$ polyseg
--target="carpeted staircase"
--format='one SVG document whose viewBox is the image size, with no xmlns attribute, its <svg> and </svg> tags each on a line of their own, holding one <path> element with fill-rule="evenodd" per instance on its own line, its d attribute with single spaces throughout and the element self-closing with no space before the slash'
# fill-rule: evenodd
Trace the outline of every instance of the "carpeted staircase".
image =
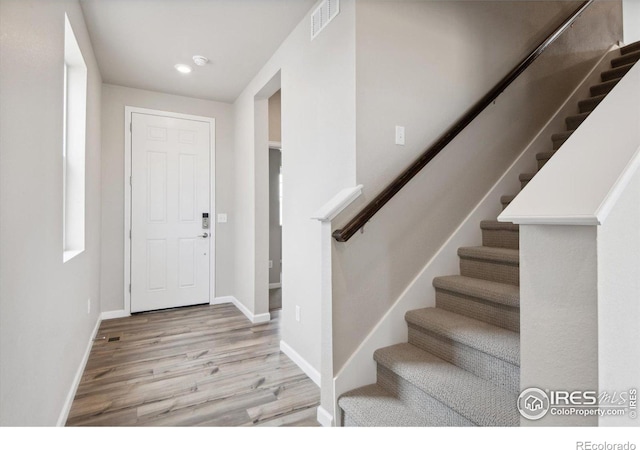
<svg viewBox="0 0 640 450">
<path fill-rule="evenodd" d="M 481 223 L 483 246 L 459 248 L 460 275 L 437 277 L 433 282 L 436 293 L 436 306 L 407 312 L 405 317 L 408 327 L 408 342 L 376 350 L 374 357 L 377 364 L 377 383 L 359 388 L 343 394 L 338 400 L 344 426 L 518 426 L 520 419 L 515 405 L 520 390 L 519 343 L 519 233 L 517 225 L 488 220 Z M 553 150 L 537 154 L 538 170 L 543 166 L 640 58 L 640 42 L 622 48 L 620 56 L 612 60 L 612 68 L 601 74 L 601 83 L 591 87 L 591 97 L 578 103 L 579 113 L 566 118 L 567 131 L 552 136 Z M 535 174 L 520 174 L 521 188 L 525 187 Z M 510 204 L 515 195 L 501 197 L 503 208 Z"/>
</svg>

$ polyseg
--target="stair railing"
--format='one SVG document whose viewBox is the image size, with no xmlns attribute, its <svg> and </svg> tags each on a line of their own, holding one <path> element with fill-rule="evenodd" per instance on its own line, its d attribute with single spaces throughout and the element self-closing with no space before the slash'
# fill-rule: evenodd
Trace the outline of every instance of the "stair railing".
<svg viewBox="0 0 640 450">
<path fill-rule="evenodd" d="M 568 18 L 497 84 L 473 106 L 430 147 L 406 169 L 398 176 L 377 196 L 370 202 L 342 228 L 333 232 L 332 237 L 339 242 L 346 242 L 360 229 L 415 176 L 456 137 L 508 87 L 554 42 L 566 31 L 595 0 L 587 0 L 582 3 Z"/>
</svg>

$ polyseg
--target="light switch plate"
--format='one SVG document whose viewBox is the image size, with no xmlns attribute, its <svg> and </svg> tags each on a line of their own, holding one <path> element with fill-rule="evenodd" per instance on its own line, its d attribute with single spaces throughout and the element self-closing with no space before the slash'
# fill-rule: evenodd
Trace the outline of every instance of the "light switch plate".
<svg viewBox="0 0 640 450">
<path fill-rule="evenodd" d="M 225 213 L 219 213 L 221 214 L 217 214 L 217 222 L 220 223 L 227 223 L 227 214 Z"/>
<path fill-rule="evenodd" d="M 396 126 L 395 144 L 399 145 L 405 145 L 405 127 L 403 126 Z"/>
</svg>

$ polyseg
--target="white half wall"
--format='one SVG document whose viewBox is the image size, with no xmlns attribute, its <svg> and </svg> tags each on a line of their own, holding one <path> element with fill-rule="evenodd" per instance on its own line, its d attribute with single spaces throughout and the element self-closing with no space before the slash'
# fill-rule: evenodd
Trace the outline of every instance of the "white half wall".
<svg viewBox="0 0 640 450">
<path fill-rule="evenodd" d="M 78 1 L 1 0 L 0 5 L 0 159 L 0 426 L 53 426 L 64 420 L 78 371 L 100 313 L 101 213 L 101 78 Z M 87 66 L 86 152 L 85 167 L 85 251 L 63 264 L 63 171 L 62 160 L 63 138 L 64 54 L 65 13 L 67 14 Z"/>
<path fill-rule="evenodd" d="M 640 169 L 636 172 L 608 216 L 604 226 L 598 228 L 598 330 L 599 392 L 627 392 L 630 388 L 640 389 L 640 311 Z M 640 426 L 640 419 L 633 419 L 627 415 L 601 417 L 598 424 L 608 426 Z M 636 153 L 640 156 L 640 147 Z"/>
<path fill-rule="evenodd" d="M 520 225 L 520 268 L 521 358 L 521 390 L 532 388 L 575 391 L 598 391 L 598 278 L 596 237 L 597 231 L 596 226 L 556 226 Z M 521 417 L 521 426 L 596 426 L 599 420 L 594 416 L 583 417 L 575 415 L 559 416 L 549 414 L 535 422 Z"/>
</svg>

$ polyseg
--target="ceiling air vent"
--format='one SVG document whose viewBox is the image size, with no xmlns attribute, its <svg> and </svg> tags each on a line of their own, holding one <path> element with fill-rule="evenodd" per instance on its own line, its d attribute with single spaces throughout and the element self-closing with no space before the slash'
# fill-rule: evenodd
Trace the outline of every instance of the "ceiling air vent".
<svg viewBox="0 0 640 450">
<path fill-rule="evenodd" d="M 311 15 L 311 39 L 313 40 L 328 24 L 339 12 L 339 0 L 324 0 Z"/>
</svg>

